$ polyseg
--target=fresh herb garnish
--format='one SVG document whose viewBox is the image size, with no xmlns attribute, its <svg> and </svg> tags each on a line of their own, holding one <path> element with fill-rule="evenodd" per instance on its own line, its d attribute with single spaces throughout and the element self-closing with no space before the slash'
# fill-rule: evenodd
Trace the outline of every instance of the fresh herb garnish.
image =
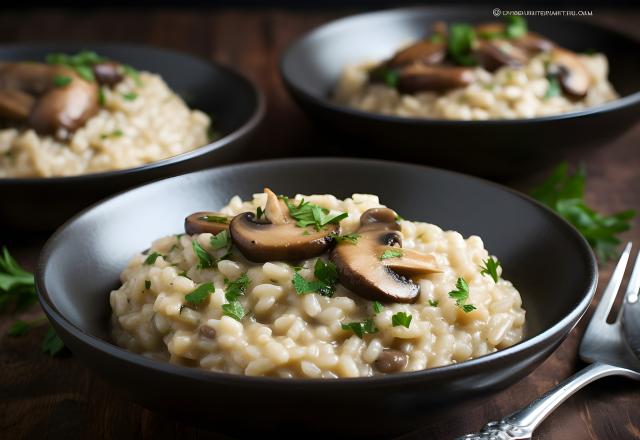
<svg viewBox="0 0 640 440">
<path fill-rule="evenodd" d="M 225 294 L 225 298 L 230 302 L 237 301 L 240 296 L 244 295 L 246 289 L 250 283 L 250 279 L 246 273 L 234 281 L 225 280 L 226 288 Z"/>
<path fill-rule="evenodd" d="M 404 312 L 399 312 L 393 315 L 392 316 L 392 326 L 396 327 L 397 326 L 403 326 L 407 328 L 409 328 L 412 319 L 412 315 Z"/>
<path fill-rule="evenodd" d="M 115 138 L 120 137 L 124 135 L 124 133 L 121 129 L 117 129 L 110 133 L 102 134 L 101 133 L 101 138 L 104 139 L 111 138 Z"/>
<path fill-rule="evenodd" d="M 144 285 L 145 285 L 145 289 L 149 290 L 151 286 L 151 281 L 149 280 L 145 280 Z"/>
<path fill-rule="evenodd" d="M 437 307 L 439 305 L 439 301 L 437 300 L 429 300 L 428 302 L 430 306 L 435 307 Z"/>
<path fill-rule="evenodd" d="M 36 301 L 34 278 L 33 274 L 23 269 L 11 255 L 6 247 L 3 247 L 0 259 L 0 308 L 4 308 L 9 304 L 14 304 L 17 310 L 21 310 L 32 304 Z"/>
<path fill-rule="evenodd" d="M 43 352 L 48 354 L 53 357 L 60 353 L 65 347 L 64 343 L 52 327 L 49 328 L 43 340 L 41 348 Z"/>
<path fill-rule="evenodd" d="M 474 29 L 471 25 L 462 23 L 455 23 L 450 26 L 448 37 L 448 51 L 451 58 L 458 64 L 468 66 L 478 64 L 472 54 L 472 48 L 476 37 Z"/>
<path fill-rule="evenodd" d="M 127 93 L 123 93 L 122 95 L 123 99 L 127 100 L 128 101 L 132 101 L 138 98 L 138 94 L 134 92 L 129 92 Z"/>
<path fill-rule="evenodd" d="M 211 246 L 213 250 L 218 250 L 230 246 L 231 242 L 231 237 L 230 239 L 229 231 L 225 229 L 217 234 L 211 236 L 210 241 Z"/>
<path fill-rule="evenodd" d="M 52 53 L 47 55 L 45 59 L 48 64 L 62 65 L 72 69 L 82 78 L 90 82 L 95 82 L 95 77 L 92 68 L 94 64 L 106 61 L 107 59 L 98 55 L 94 52 L 90 51 L 82 51 L 74 55 L 70 55 L 59 53 Z"/>
<path fill-rule="evenodd" d="M 296 222 L 296 226 L 303 228 L 313 226 L 317 231 L 329 224 L 337 224 L 343 219 L 348 217 L 348 213 L 342 213 L 332 217 L 329 214 L 329 210 L 309 202 L 305 202 L 303 198 L 296 206 L 286 197 L 282 196 L 280 198 L 284 201 L 289 210 L 290 215 Z"/>
<path fill-rule="evenodd" d="M 562 163 L 554 171 L 545 182 L 531 192 L 531 196 L 552 209 L 578 229 L 594 250 L 600 260 L 604 261 L 616 257 L 616 249 L 620 242 L 616 235 L 631 228 L 631 221 L 636 214 L 636 210 L 627 210 L 608 215 L 600 214 L 586 204 L 584 197 L 586 178 L 586 170 L 582 167 L 578 167 L 574 173 L 570 174 L 568 163 Z"/>
<path fill-rule="evenodd" d="M 72 78 L 68 76 L 62 75 L 55 75 L 53 78 L 53 82 L 56 87 L 65 87 L 71 83 L 72 82 Z"/>
<path fill-rule="evenodd" d="M 201 269 L 210 268 L 214 266 L 214 260 L 211 256 L 196 240 L 192 240 L 192 246 L 194 253 L 198 259 L 199 263 L 198 262 L 197 268 Z"/>
<path fill-rule="evenodd" d="M 243 307 L 239 301 L 234 301 L 229 303 L 222 305 L 223 314 L 232 318 L 239 321 L 245 316 L 245 312 Z"/>
<path fill-rule="evenodd" d="M 481 275 L 488 275 L 497 283 L 499 279 L 499 276 L 497 272 L 497 268 L 502 265 L 500 263 L 496 258 L 495 260 L 490 256 L 487 260 L 483 261 L 484 265 L 480 267 L 481 269 Z"/>
<path fill-rule="evenodd" d="M 347 242 L 355 245 L 360 237 L 360 234 L 356 233 L 349 233 L 351 234 L 341 235 L 336 234 L 332 235 L 333 239 L 338 243 L 340 243 Z"/>
<path fill-rule="evenodd" d="M 456 301 L 456 305 L 460 308 L 466 313 L 469 313 L 477 308 L 473 305 L 469 304 L 465 304 L 469 297 L 469 287 L 463 277 L 458 278 L 455 286 L 457 290 L 453 290 L 448 293 L 449 297 Z"/>
<path fill-rule="evenodd" d="M 158 257 L 163 256 L 159 253 L 154 251 L 150 254 L 147 257 L 144 261 L 144 264 L 147 265 L 153 265 L 157 259 Z"/>
<path fill-rule="evenodd" d="M 314 268 L 314 273 L 316 280 L 308 281 L 297 272 L 293 275 L 292 283 L 297 294 L 300 295 L 316 292 L 324 296 L 331 297 L 335 290 L 335 285 L 338 279 L 338 274 L 336 266 L 330 261 L 325 261 L 321 259 L 317 259 Z"/>
<path fill-rule="evenodd" d="M 206 221 L 210 223 L 228 224 L 228 217 L 223 216 L 209 215 L 205 215 L 198 218 L 200 220 Z"/>
<path fill-rule="evenodd" d="M 562 90 L 561 89 L 560 83 L 556 75 L 548 75 L 547 77 L 549 84 L 546 92 L 543 98 L 547 99 L 561 95 Z"/>
<path fill-rule="evenodd" d="M 369 334 L 376 333 L 378 330 L 374 323 L 372 319 L 367 319 L 362 322 L 353 322 L 345 324 L 341 324 L 341 328 L 346 331 L 351 331 L 359 337 L 362 338 L 364 334 Z"/>
<path fill-rule="evenodd" d="M 383 305 L 379 302 L 378 301 L 374 301 L 373 304 L 373 310 L 375 314 L 376 314 L 380 313 L 383 309 Z"/>
<path fill-rule="evenodd" d="M 214 292 L 215 288 L 212 282 L 208 282 L 200 285 L 194 290 L 190 293 L 185 296 L 185 300 L 192 304 L 196 305 L 200 304 L 207 299 L 212 292 Z"/>
<path fill-rule="evenodd" d="M 261 206 L 256 209 L 256 219 L 259 219 L 263 217 L 265 212 L 264 211 Z"/>
<path fill-rule="evenodd" d="M 525 35 L 528 31 L 526 20 L 522 16 L 514 15 L 505 16 L 506 22 L 505 33 L 508 38 L 519 38 Z"/>
<path fill-rule="evenodd" d="M 380 257 L 380 260 L 383 260 L 393 258 L 398 258 L 403 256 L 403 253 L 401 249 L 389 249 L 384 251 Z"/>
<path fill-rule="evenodd" d="M 102 86 L 98 88 L 98 99 L 99 105 L 103 107 L 104 106 L 106 105 L 106 98 L 104 90 L 104 86 L 103 88 Z"/>
</svg>

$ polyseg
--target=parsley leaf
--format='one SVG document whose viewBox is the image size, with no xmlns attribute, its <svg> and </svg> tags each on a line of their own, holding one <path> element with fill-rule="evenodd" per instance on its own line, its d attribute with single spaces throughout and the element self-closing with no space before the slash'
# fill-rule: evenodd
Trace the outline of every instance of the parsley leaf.
<svg viewBox="0 0 640 440">
<path fill-rule="evenodd" d="M 546 99 L 561 95 L 561 88 L 560 83 L 556 75 L 548 75 L 547 77 L 549 84 L 546 92 L 543 98 Z"/>
<path fill-rule="evenodd" d="M 475 32 L 472 26 L 468 24 L 459 23 L 455 23 L 450 26 L 448 37 L 448 48 L 449 56 L 458 64 L 466 66 L 476 65 L 477 63 L 475 59 L 472 55 L 472 47 L 476 37 Z"/>
<path fill-rule="evenodd" d="M 476 307 L 469 304 L 465 304 L 468 299 L 469 295 L 469 288 L 467 282 L 461 277 L 457 279 L 456 286 L 456 290 L 453 290 L 448 293 L 449 297 L 456 301 L 456 305 L 460 308 L 466 313 L 468 313 L 476 309 Z"/>
<path fill-rule="evenodd" d="M 137 93 L 133 92 L 130 92 L 122 94 L 123 99 L 127 100 L 128 101 L 132 101 L 136 99 L 137 99 L 138 96 Z"/>
<path fill-rule="evenodd" d="M 226 288 L 225 297 L 229 303 L 230 302 L 237 301 L 240 296 L 244 295 L 246 289 L 250 283 L 250 279 L 246 273 L 237 279 L 233 281 L 225 280 Z"/>
<path fill-rule="evenodd" d="M 230 246 L 231 242 L 229 231 L 225 229 L 217 234 L 212 236 L 210 239 L 210 242 L 212 249 L 217 250 Z"/>
<path fill-rule="evenodd" d="M 616 249 L 620 242 L 616 235 L 630 229 L 632 220 L 636 214 L 636 210 L 627 210 L 608 215 L 600 214 L 586 204 L 584 197 L 586 178 L 586 172 L 584 167 L 579 167 L 572 175 L 567 164 L 562 162 L 545 182 L 531 192 L 532 197 L 554 210 L 577 229 L 585 238 L 594 250 L 600 260 L 604 261 L 616 257 Z"/>
<path fill-rule="evenodd" d="M 439 305 L 439 301 L 437 300 L 429 300 L 428 302 L 430 306 L 435 307 L 437 307 Z"/>
<path fill-rule="evenodd" d="M 355 245 L 360 237 L 360 234 L 356 233 L 349 233 L 351 234 L 341 235 L 336 234 L 332 235 L 333 239 L 338 243 L 340 243 L 347 242 Z"/>
<path fill-rule="evenodd" d="M 198 240 L 192 240 L 192 244 L 193 250 L 195 254 L 199 261 L 197 268 L 202 269 L 206 268 L 210 268 L 214 266 L 214 261 L 210 254 L 196 241 Z"/>
<path fill-rule="evenodd" d="M 163 256 L 159 253 L 154 251 L 150 254 L 147 257 L 144 261 L 144 264 L 147 265 L 153 265 L 157 259 L 158 257 Z"/>
<path fill-rule="evenodd" d="M 100 106 L 105 106 L 106 102 L 106 98 L 104 90 L 104 87 L 100 86 L 98 90 L 98 101 Z"/>
<path fill-rule="evenodd" d="M 15 304 L 15 307 L 19 310 L 23 309 L 36 302 L 36 297 L 34 279 L 34 275 L 23 269 L 11 255 L 6 247 L 3 247 L 0 257 L 0 309 L 10 304 Z"/>
<path fill-rule="evenodd" d="M 233 301 L 226 304 L 222 305 L 223 314 L 239 321 L 246 315 L 244 309 L 239 301 Z"/>
<path fill-rule="evenodd" d="M 208 282 L 200 285 L 194 290 L 190 293 L 185 296 L 185 300 L 194 305 L 200 304 L 208 298 L 210 294 L 214 292 L 215 288 L 212 282 Z"/>
<path fill-rule="evenodd" d="M 256 210 L 256 219 L 259 219 L 264 216 L 265 212 L 262 208 L 263 207 L 258 207 Z"/>
<path fill-rule="evenodd" d="M 57 334 L 53 328 L 50 326 L 43 340 L 41 348 L 43 352 L 48 354 L 53 357 L 60 353 L 65 347 L 64 343 Z"/>
<path fill-rule="evenodd" d="M 56 87 L 65 87 L 71 83 L 72 82 L 72 78 L 68 76 L 64 75 L 55 75 L 53 78 L 53 82 Z"/>
<path fill-rule="evenodd" d="M 348 217 L 348 213 L 342 213 L 332 217 L 329 214 L 329 210 L 301 199 L 297 206 L 291 203 L 287 197 L 281 196 L 280 198 L 284 201 L 289 210 L 290 215 L 296 222 L 296 226 L 303 228 L 305 227 L 312 226 L 319 230 L 328 224 L 337 224 L 343 219 Z"/>
<path fill-rule="evenodd" d="M 403 326 L 407 328 L 409 328 L 412 319 L 412 315 L 404 312 L 398 312 L 392 316 L 392 326 L 396 327 L 397 326 Z"/>
<path fill-rule="evenodd" d="M 335 285 L 338 280 L 338 274 L 336 266 L 330 261 L 325 261 L 321 259 L 317 259 L 314 268 L 314 274 L 317 280 L 308 281 L 297 272 L 294 275 L 292 281 L 297 294 L 300 295 L 316 292 L 324 296 L 331 297 L 335 290 Z"/>
<path fill-rule="evenodd" d="M 401 249 L 389 249 L 384 251 L 382 255 L 380 256 L 380 260 L 383 260 L 393 258 L 398 258 L 403 256 L 403 253 Z"/>
<path fill-rule="evenodd" d="M 505 16 L 506 22 L 505 33 L 508 38 L 519 38 L 525 35 L 528 31 L 526 20 L 522 16 L 514 15 Z"/>
<path fill-rule="evenodd" d="M 491 256 L 485 261 L 483 261 L 485 266 L 481 266 L 481 275 L 488 275 L 497 283 L 499 279 L 499 275 L 497 273 L 497 268 L 502 265 L 500 263 L 497 259 L 494 260 Z"/>
<path fill-rule="evenodd" d="M 374 323 L 372 319 L 367 319 L 362 322 L 354 322 L 345 324 L 341 324 L 341 328 L 346 331 L 351 331 L 359 337 L 362 338 L 364 334 L 369 334 L 376 333 L 378 330 Z"/>
<path fill-rule="evenodd" d="M 380 313 L 383 309 L 383 305 L 379 302 L 378 301 L 374 301 L 373 304 L 373 309 L 375 314 L 376 314 Z"/>
</svg>

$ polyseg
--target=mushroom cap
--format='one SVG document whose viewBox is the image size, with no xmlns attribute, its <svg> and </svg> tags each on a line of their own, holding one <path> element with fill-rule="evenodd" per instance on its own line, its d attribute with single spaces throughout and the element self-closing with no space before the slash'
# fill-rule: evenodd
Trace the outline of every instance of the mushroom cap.
<svg viewBox="0 0 640 440">
<path fill-rule="evenodd" d="M 232 218 L 227 215 L 215 212 L 196 212 L 185 218 L 185 232 L 190 235 L 205 233 L 217 234 L 229 228 L 229 224 Z M 224 222 L 216 220 L 219 218 L 224 220 Z"/>
<path fill-rule="evenodd" d="M 402 237 L 395 220 L 396 214 L 388 208 L 374 208 L 364 212 L 361 217 L 361 226 L 358 230 L 359 238 L 355 244 L 344 242 L 338 243 L 331 253 L 330 258 L 338 269 L 340 282 L 353 292 L 367 299 L 387 302 L 391 301 L 395 302 L 410 303 L 417 299 L 420 289 L 408 276 L 427 273 L 439 272 L 433 256 L 422 254 L 413 250 L 401 248 Z M 401 256 L 383 259 L 382 254 L 387 250 L 401 251 Z"/>
<path fill-rule="evenodd" d="M 560 48 L 555 48 L 550 52 L 549 73 L 558 77 L 561 86 L 563 90 L 570 98 L 579 99 L 585 97 L 591 84 L 591 75 L 579 58 L 577 54 L 568 50 Z"/>
<path fill-rule="evenodd" d="M 230 234 L 235 245 L 246 258 L 254 262 L 283 261 L 293 261 L 306 259 L 321 255 L 329 248 L 333 241 L 331 235 L 339 233 L 340 227 L 336 224 L 329 224 L 319 230 L 312 227 L 300 228 L 293 221 L 282 224 L 275 224 L 256 220 L 254 212 L 245 212 L 234 217 L 229 226 Z"/>
<path fill-rule="evenodd" d="M 421 40 L 395 53 L 388 63 L 390 67 L 399 67 L 417 62 L 425 64 L 438 64 L 442 62 L 446 55 L 446 44 L 443 42 L 434 42 L 427 40 Z"/>
<path fill-rule="evenodd" d="M 479 40 L 474 50 L 474 56 L 485 69 L 492 72 L 505 65 L 512 66 L 521 66 L 527 63 L 529 58 L 527 52 L 515 45 L 510 40 L 500 39 L 494 39 L 492 40 Z"/>
<path fill-rule="evenodd" d="M 26 121 L 35 102 L 35 98 L 30 94 L 14 89 L 0 89 L 0 118 L 18 121 Z"/>
<path fill-rule="evenodd" d="M 469 67 L 435 66 L 420 64 L 412 64 L 401 69 L 399 73 L 398 84 L 398 88 L 401 92 L 408 93 L 413 93 L 423 91 L 444 91 L 455 88 L 463 87 L 471 83 L 475 79 L 474 69 Z"/>
<path fill-rule="evenodd" d="M 119 83 L 124 77 L 122 65 L 114 61 L 105 61 L 94 64 L 92 68 L 94 75 L 99 84 L 112 87 Z"/>
</svg>

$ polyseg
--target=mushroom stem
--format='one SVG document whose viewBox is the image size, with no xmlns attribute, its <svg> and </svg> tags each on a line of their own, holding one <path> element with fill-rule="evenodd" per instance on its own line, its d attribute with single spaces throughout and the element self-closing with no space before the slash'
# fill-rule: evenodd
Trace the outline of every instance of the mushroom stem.
<svg viewBox="0 0 640 440">
<path fill-rule="evenodd" d="M 281 225 L 289 223 L 291 218 L 289 215 L 287 206 L 280 200 L 278 198 L 276 194 L 268 188 L 264 188 L 264 192 L 267 196 L 267 201 L 265 207 L 265 214 L 267 218 L 272 224 L 277 225 Z"/>
</svg>

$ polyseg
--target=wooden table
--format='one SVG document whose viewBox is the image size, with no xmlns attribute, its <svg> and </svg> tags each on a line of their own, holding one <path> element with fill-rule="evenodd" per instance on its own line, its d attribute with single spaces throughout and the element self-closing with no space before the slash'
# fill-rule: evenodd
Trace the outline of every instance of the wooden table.
<svg viewBox="0 0 640 440">
<path fill-rule="evenodd" d="M 264 125 L 255 142 L 264 146 L 264 155 L 299 155 L 302 149 L 313 145 L 317 154 L 322 154 L 323 146 L 301 113 L 287 96 L 278 77 L 277 66 L 279 53 L 293 39 L 313 27 L 345 13 L 230 10 L 91 10 L 83 12 L 50 10 L 46 11 L 3 12 L 0 16 L 0 42 L 58 39 L 105 40 L 145 43 L 189 52 L 233 66 L 255 80 L 267 95 L 268 111 Z M 50 358 L 39 351 L 45 329 L 41 328 L 20 339 L 5 335 L 13 317 L 0 316 L 0 438 L 66 439 L 81 438 L 149 438 L 220 439 L 224 437 L 159 416 L 125 399 L 72 356 Z M 620 439 L 640 438 L 640 388 L 636 383 L 612 378 L 597 382 L 567 401 L 537 430 L 536 439 Z M 485 422 L 499 418 L 519 408 L 580 368 L 577 350 L 585 319 L 556 352 L 532 374 L 496 396 L 484 405 L 464 414 L 452 414 L 405 438 L 412 439 L 444 439 L 480 428 Z M 589 170 L 588 199 L 597 209 L 608 212 L 631 208 L 640 209 L 640 129 L 640 124 L 615 142 L 601 149 L 576 155 L 571 162 L 584 162 Z M 640 36 L 640 13 L 631 11 L 616 12 L 595 10 L 593 20 Z M 33 270 L 42 240 L 36 239 L 12 245 L 11 251 L 28 268 Z M 640 226 L 622 237 L 640 244 Z M 608 281 L 611 263 L 602 267 L 599 295 L 603 284 Z M 28 314 L 38 314 L 37 305 Z M 520 182 L 516 186 L 525 187 L 530 183 Z"/>
</svg>

